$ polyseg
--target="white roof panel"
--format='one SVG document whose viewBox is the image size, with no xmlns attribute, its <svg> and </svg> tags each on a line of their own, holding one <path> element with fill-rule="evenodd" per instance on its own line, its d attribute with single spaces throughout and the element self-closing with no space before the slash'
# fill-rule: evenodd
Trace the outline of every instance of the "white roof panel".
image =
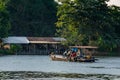
<svg viewBox="0 0 120 80">
<path fill-rule="evenodd" d="M 25 37 L 6 37 L 8 38 L 3 38 L 3 42 L 5 43 L 16 44 L 28 44 L 29 42 L 27 38 Z"/>
</svg>

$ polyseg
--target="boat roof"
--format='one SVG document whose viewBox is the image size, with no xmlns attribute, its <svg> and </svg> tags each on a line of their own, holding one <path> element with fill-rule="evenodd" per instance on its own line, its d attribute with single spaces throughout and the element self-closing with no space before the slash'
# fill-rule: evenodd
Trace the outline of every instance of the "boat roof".
<svg viewBox="0 0 120 80">
<path fill-rule="evenodd" d="M 93 49 L 97 49 L 99 47 L 95 46 L 70 46 L 70 48 L 84 48 Z"/>
</svg>

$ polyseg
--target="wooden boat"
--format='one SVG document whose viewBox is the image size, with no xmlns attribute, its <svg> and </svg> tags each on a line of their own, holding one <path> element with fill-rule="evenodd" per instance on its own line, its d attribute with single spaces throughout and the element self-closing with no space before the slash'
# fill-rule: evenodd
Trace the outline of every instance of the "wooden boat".
<svg viewBox="0 0 120 80">
<path fill-rule="evenodd" d="M 96 58 L 92 57 L 92 53 L 89 53 L 89 55 L 86 54 L 85 56 L 78 58 L 80 57 L 74 58 L 70 57 L 72 58 L 68 57 L 66 57 L 62 55 L 55 55 L 53 52 L 50 56 L 52 60 L 57 61 L 66 61 L 79 62 L 94 62 L 98 59 L 94 59 Z M 93 49 L 93 52 L 95 48 L 96 49 L 99 47 L 91 46 L 70 46 L 70 48 L 74 48 L 83 49 Z M 81 52 L 79 53 L 83 53 L 82 50 L 80 50 Z M 84 52 L 87 53 L 89 52 Z"/>
<path fill-rule="evenodd" d="M 50 56 L 53 61 L 68 61 L 67 57 L 65 57 L 61 55 L 57 55 L 51 54 Z"/>
<path fill-rule="evenodd" d="M 74 59 L 70 59 L 66 57 L 65 56 L 52 54 L 51 56 L 50 54 L 50 58 L 54 61 L 65 61 L 78 62 L 94 62 L 98 59 L 96 59 L 93 57 L 92 57 L 89 59 L 85 58 L 81 58 L 77 59 L 78 58 Z"/>
<path fill-rule="evenodd" d="M 92 58 L 88 59 L 84 58 L 82 59 L 77 59 L 77 62 L 94 62 L 98 59 Z"/>
</svg>

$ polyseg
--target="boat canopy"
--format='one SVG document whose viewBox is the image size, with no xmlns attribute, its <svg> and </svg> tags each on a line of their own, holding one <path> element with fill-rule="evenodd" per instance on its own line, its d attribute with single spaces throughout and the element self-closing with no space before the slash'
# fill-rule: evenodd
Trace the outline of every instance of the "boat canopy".
<svg viewBox="0 0 120 80">
<path fill-rule="evenodd" d="M 95 46 L 70 46 L 70 48 L 84 48 L 93 49 L 97 49 L 99 47 Z"/>
</svg>

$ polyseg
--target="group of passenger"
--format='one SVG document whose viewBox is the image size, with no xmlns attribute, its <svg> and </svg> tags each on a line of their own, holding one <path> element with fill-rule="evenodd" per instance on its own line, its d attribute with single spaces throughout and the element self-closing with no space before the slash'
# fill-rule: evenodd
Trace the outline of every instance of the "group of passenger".
<svg viewBox="0 0 120 80">
<path fill-rule="evenodd" d="M 80 59 L 81 60 L 83 60 L 87 58 L 88 59 L 90 59 L 90 56 L 86 56 L 82 53 L 82 49 L 74 48 L 70 49 L 72 50 L 68 50 L 63 53 L 63 55 L 67 57 L 68 59 L 68 60 L 72 61 L 76 61 Z"/>
</svg>

